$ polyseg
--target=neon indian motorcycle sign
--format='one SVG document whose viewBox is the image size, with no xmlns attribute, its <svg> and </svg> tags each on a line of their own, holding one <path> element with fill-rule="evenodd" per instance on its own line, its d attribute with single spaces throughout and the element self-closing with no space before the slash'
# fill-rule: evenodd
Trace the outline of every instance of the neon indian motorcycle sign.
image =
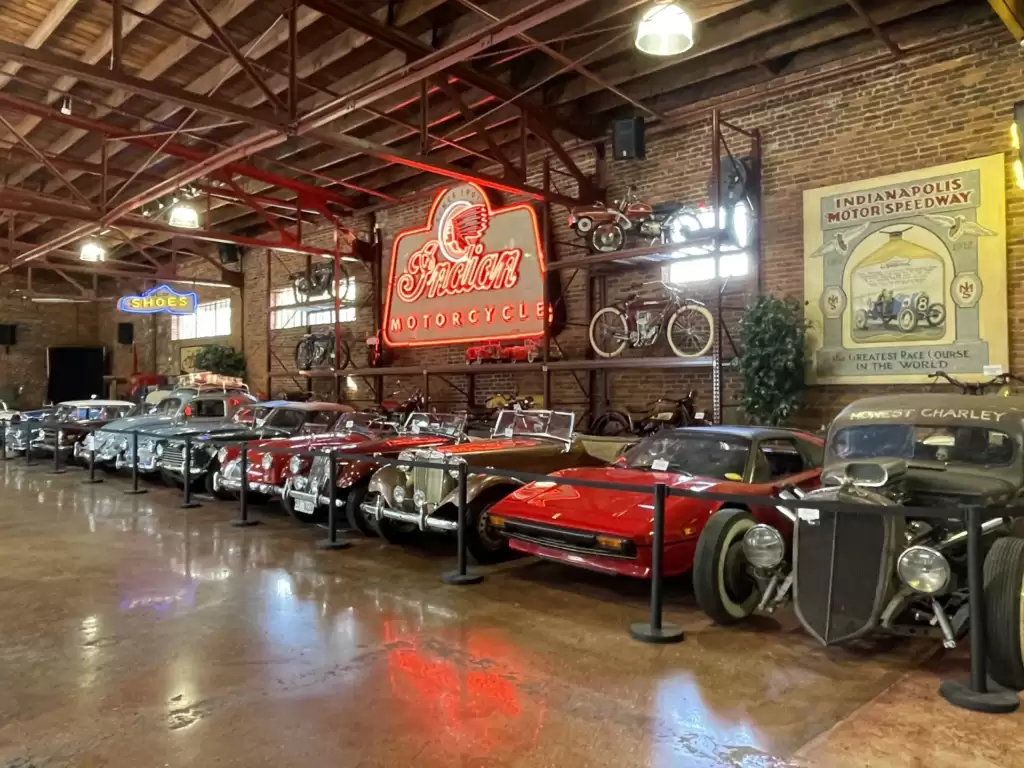
<svg viewBox="0 0 1024 768">
<path fill-rule="evenodd" d="M 542 335 L 544 306 L 544 259 L 536 215 L 528 203 L 493 209 L 483 190 L 475 184 L 466 184 L 443 191 L 435 199 L 423 227 L 399 232 L 393 244 L 384 317 L 384 339 L 390 346 L 422 346 L 485 340 L 520 339 Z"/>
</svg>

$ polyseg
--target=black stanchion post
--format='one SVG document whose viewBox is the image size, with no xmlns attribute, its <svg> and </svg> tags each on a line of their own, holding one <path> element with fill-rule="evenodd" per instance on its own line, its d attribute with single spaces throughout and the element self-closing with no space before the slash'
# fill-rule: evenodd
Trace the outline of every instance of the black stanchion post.
<svg viewBox="0 0 1024 768">
<path fill-rule="evenodd" d="M 62 430 L 58 428 L 55 434 L 53 470 L 51 470 L 51 474 L 62 474 L 66 471 L 61 467 L 60 460 L 60 453 L 63 434 Z"/>
<path fill-rule="evenodd" d="M 943 681 L 940 685 L 940 694 L 951 704 L 965 709 L 989 713 L 1009 713 L 1017 710 L 1021 704 L 1017 692 L 1003 688 L 987 678 L 986 638 L 986 608 L 984 600 L 984 561 L 982 523 L 982 510 L 977 507 L 969 507 L 964 515 L 968 536 L 967 545 L 968 596 L 970 623 L 969 635 L 971 672 L 969 681 L 951 680 Z"/>
<path fill-rule="evenodd" d="M 654 532 L 652 545 L 651 592 L 650 615 L 649 623 L 640 622 L 631 624 L 630 633 L 634 639 L 649 643 L 669 643 L 680 642 L 685 638 L 682 628 L 669 624 L 664 624 L 662 620 L 663 604 L 663 562 L 665 505 L 667 497 L 667 486 L 659 482 L 655 487 L 654 498 Z"/>
<path fill-rule="evenodd" d="M 250 519 L 248 515 L 247 489 L 248 479 L 248 449 L 246 443 L 242 443 L 240 460 L 241 482 L 239 496 L 239 517 L 229 523 L 235 527 L 249 527 L 258 525 L 258 521 Z"/>
<path fill-rule="evenodd" d="M 31 430 L 28 422 L 25 422 L 23 427 L 25 450 L 26 466 L 30 466 L 32 463 L 31 438 Z"/>
<path fill-rule="evenodd" d="M 90 435 L 93 441 L 92 445 L 89 450 L 88 477 L 83 482 L 83 484 L 95 484 L 103 482 L 102 479 L 96 478 L 95 473 L 95 466 L 96 450 L 95 452 L 96 436 L 94 431 Z"/>
<path fill-rule="evenodd" d="M 337 527 L 337 458 L 335 450 L 330 450 L 328 454 L 329 467 L 328 476 L 328 538 L 317 543 L 318 549 L 333 550 L 350 548 L 351 542 L 345 537 L 339 538 Z"/>
<path fill-rule="evenodd" d="M 200 507 L 200 503 L 192 499 L 192 479 L 191 475 L 192 449 L 191 437 L 186 434 L 184 446 L 184 459 L 183 470 L 184 474 L 183 497 L 181 508 L 188 509 Z"/>
<path fill-rule="evenodd" d="M 0 462 L 5 462 L 8 460 L 6 443 L 7 437 L 7 432 L 11 422 L 0 423 Z"/>
<path fill-rule="evenodd" d="M 468 487 L 468 476 L 466 463 L 461 463 L 458 468 L 458 509 L 457 532 L 457 567 L 456 571 L 443 574 L 442 581 L 447 584 L 454 585 L 466 585 L 477 584 L 483 581 L 483 575 L 468 572 L 466 553 L 466 529 L 468 513 L 467 491 Z"/>
<path fill-rule="evenodd" d="M 132 432 L 132 487 L 123 492 L 128 495 L 138 495 L 148 493 L 147 489 L 140 489 L 139 484 L 138 459 L 139 455 L 138 448 L 138 431 Z"/>
</svg>

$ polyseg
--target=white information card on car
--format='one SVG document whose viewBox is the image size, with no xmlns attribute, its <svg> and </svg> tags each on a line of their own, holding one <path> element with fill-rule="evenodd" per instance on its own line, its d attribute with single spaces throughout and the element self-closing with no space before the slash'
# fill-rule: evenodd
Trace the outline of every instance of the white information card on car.
<svg viewBox="0 0 1024 768">
<path fill-rule="evenodd" d="M 798 508 L 797 511 L 798 518 L 803 521 L 810 523 L 818 523 L 820 519 L 820 511 L 816 509 Z"/>
</svg>

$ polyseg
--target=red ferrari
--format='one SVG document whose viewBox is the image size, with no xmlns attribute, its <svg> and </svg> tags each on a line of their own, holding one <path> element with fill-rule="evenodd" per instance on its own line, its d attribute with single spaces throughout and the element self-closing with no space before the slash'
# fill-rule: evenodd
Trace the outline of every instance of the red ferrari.
<svg viewBox="0 0 1024 768">
<path fill-rule="evenodd" d="M 639 578 L 650 577 L 653 528 L 653 487 L 659 482 L 675 489 L 766 497 L 775 495 L 781 487 L 795 486 L 810 489 L 818 486 L 823 448 L 823 440 L 809 433 L 775 428 L 732 426 L 669 428 L 642 440 L 609 467 L 565 469 L 542 481 L 524 486 L 489 508 L 489 524 L 507 537 L 514 550 L 590 570 Z M 664 572 L 665 576 L 687 573 L 693 568 L 698 539 L 712 515 L 725 508 L 743 511 L 744 505 L 669 495 L 666 502 Z M 789 531 L 788 518 L 772 505 L 745 505 L 749 517 Z M 616 491 L 559 484 L 560 477 L 635 485 L 637 491 Z"/>
</svg>

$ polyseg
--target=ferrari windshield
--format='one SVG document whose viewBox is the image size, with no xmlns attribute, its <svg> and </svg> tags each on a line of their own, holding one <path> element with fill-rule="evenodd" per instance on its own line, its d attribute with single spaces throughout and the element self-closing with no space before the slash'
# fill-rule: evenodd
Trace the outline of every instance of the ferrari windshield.
<svg viewBox="0 0 1024 768">
<path fill-rule="evenodd" d="M 538 410 L 503 410 L 499 415 L 493 431 L 493 437 L 534 436 L 542 436 L 553 437 L 567 442 L 572 440 L 574 421 L 574 415 L 570 413 Z"/>
<path fill-rule="evenodd" d="M 466 416 L 463 414 L 417 413 L 411 413 L 403 427 L 404 432 L 414 434 L 424 433 L 441 435 L 451 437 L 457 437 L 464 432 L 466 424 Z"/>
<path fill-rule="evenodd" d="M 738 437 L 691 432 L 664 432 L 646 438 L 631 449 L 619 460 L 624 467 L 635 469 L 673 472 L 694 476 L 737 481 L 744 479 L 751 442 Z"/>
<path fill-rule="evenodd" d="M 900 458 L 917 461 L 930 461 L 987 466 L 1006 466 L 1014 459 L 1014 442 L 1009 435 L 1001 431 L 975 426 L 954 427 L 895 424 L 872 424 L 839 429 L 833 436 L 828 447 L 829 461 L 878 458 Z"/>
</svg>

